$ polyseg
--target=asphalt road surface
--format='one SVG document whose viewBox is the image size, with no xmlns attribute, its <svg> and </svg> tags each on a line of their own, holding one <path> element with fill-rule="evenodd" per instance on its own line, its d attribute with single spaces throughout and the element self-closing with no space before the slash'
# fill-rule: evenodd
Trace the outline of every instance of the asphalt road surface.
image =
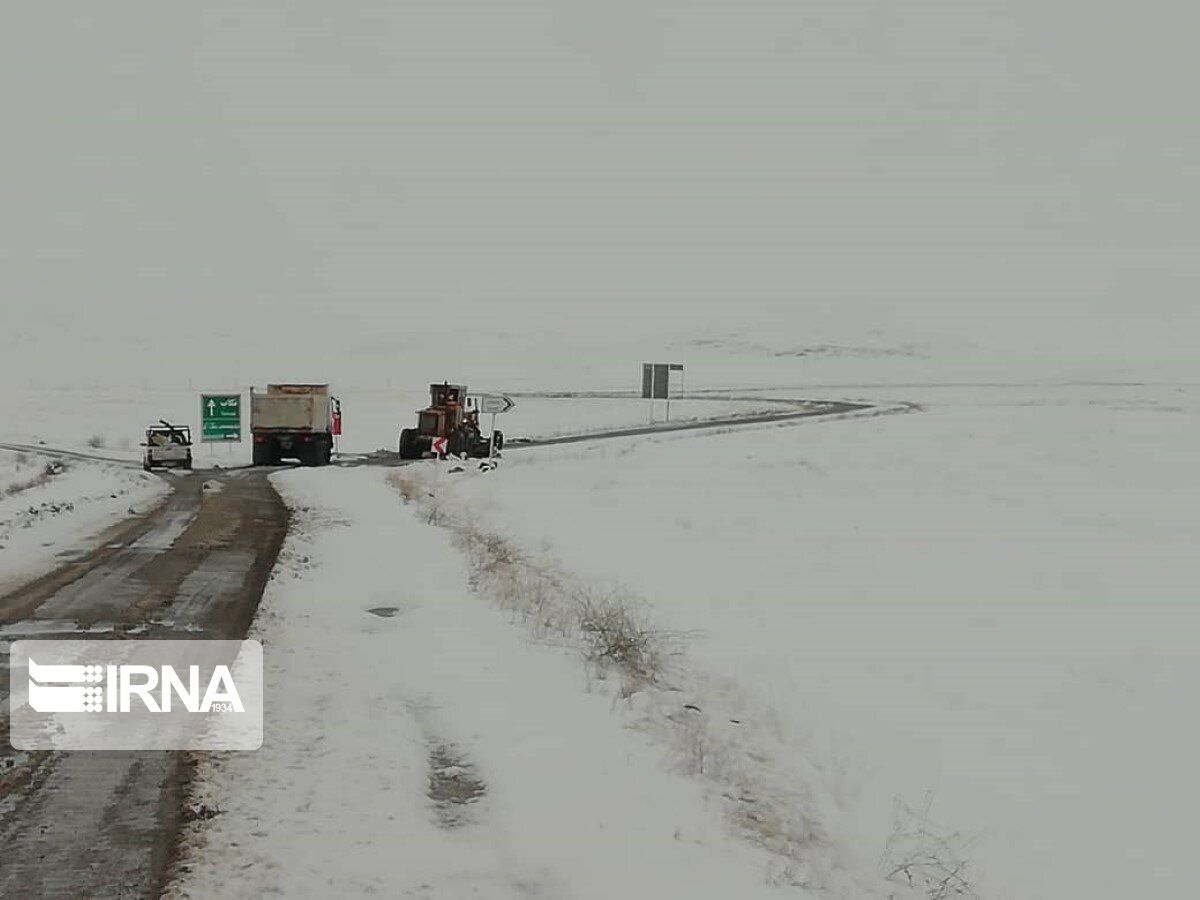
<svg viewBox="0 0 1200 900">
<path fill-rule="evenodd" d="M 778 423 L 819 416 L 832 416 L 869 409 L 870 405 L 836 401 L 787 401 L 777 401 L 789 404 L 792 408 L 776 411 L 755 413 L 739 416 L 677 422 L 662 422 L 640 426 L 561 436 L 517 439 L 506 442 L 506 448 L 517 448 L 523 446 L 547 446 L 597 440 L 726 427 Z M 740 398 L 722 396 L 711 399 L 727 400 Z M 751 401 L 760 398 L 743 398 Z"/>
<path fill-rule="evenodd" d="M 166 502 L 149 514 L 126 521 L 108 531 L 98 549 L 68 562 L 58 570 L 0 599 L 0 653 L 6 655 L 12 639 L 73 637 L 236 638 L 245 635 L 286 532 L 288 512 L 262 472 L 246 471 L 172 479 L 175 489 Z M 18 752 L 9 747 L 6 714 L 0 716 L 0 897 L 141 898 L 160 894 L 182 813 L 185 756 L 176 752 Z M 0 686 L 0 709 L 7 709 L 8 682 Z"/>
</svg>

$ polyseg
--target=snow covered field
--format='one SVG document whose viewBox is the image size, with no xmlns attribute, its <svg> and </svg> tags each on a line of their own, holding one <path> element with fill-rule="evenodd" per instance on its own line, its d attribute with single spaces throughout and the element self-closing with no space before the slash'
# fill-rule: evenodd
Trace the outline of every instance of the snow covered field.
<svg viewBox="0 0 1200 900">
<path fill-rule="evenodd" d="M 291 471 L 273 479 L 295 513 L 293 528 L 251 634 L 265 643 L 269 702 L 264 746 L 258 753 L 211 756 L 200 763 L 195 800 L 221 811 L 192 832 L 182 874 L 169 897 L 390 896 L 425 898 L 708 898 L 799 896 L 764 884 L 767 854 L 727 840 L 718 805 L 709 802 L 696 784 L 664 771 L 662 750 L 614 720 L 608 696 L 588 693 L 582 670 L 562 649 L 530 644 L 522 630 L 468 589 L 466 564 L 443 532 L 415 518 L 379 470 Z"/>
<path fill-rule="evenodd" d="M 623 701 L 588 685 L 579 662 L 529 640 L 527 630 L 467 589 L 467 572 L 446 531 L 425 524 L 432 509 L 465 513 L 541 562 L 598 586 L 618 584 L 644 600 L 647 620 L 685 643 L 670 679 L 705 716 L 728 716 L 747 737 L 718 748 L 728 755 L 765 742 L 772 773 L 750 759 L 741 761 L 795 793 L 823 836 L 807 852 L 818 881 L 841 897 L 872 896 L 916 827 L 934 830 L 982 898 L 1177 896 L 1187 890 L 1189 818 L 1200 797 L 1189 771 L 1200 734 L 1194 507 L 1187 434 L 1200 435 L 1200 395 L 1194 389 L 1064 387 L 925 390 L 923 412 L 701 435 L 659 436 L 523 452 L 489 475 L 426 462 L 403 472 L 427 481 L 436 507 L 400 508 L 382 472 L 293 472 L 276 477 L 299 522 L 257 621 L 278 698 L 264 751 L 203 768 L 199 800 L 219 806 L 178 889 L 186 897 L 278 885 L 287 893 L 326 883 L 368 890 L 409 886 L 413 896 L 752 896 L 795 880 L 786 860 L 750 848 L 727 821 L 720 782 L 680 779 L 678 761 L 649 721 L 663 698 Z M 440 767 L 488 787 L 464 808 L 465 825 L 446 826 L 432 793 Z M 329 829 L 346 836 L 329 852 Z"/>
<path fill-rule="evenodd" d="M 18 586 L 59 565 L 63 553 L 79 550 L 104 528 L 126 517 L 131 509 L 145 510 L 169 489 L 162 480 L 139 471 L 108 464 L 72 460 L 59 462 L 33 453 L 17 453 L 0 449 L 0 593 Z"/>
<path fill-rule="evenodd" d="M 897 798 L 919 809 L 931 793 L 933 820 L 962 834 L 973 881 L 984 898 L 1180 896 L 1190 883 L 1190 818 L 1200 799 L 1191 771 L 1200 736 L 1200 613 L 1195 604 L 1196 483 L 1191 448 L 1200 436 L 1200 393 L 1193 389 L 926 390 L 924 413 L 706 436 L 644 438 L 579 448 L 535 450 L 507 463 L 497 477 L 473 478 L 445 488 L 525 548 L 548 551 L 584 578 L 624 584 L 645 599 L 657 624 L 690 634 L 688 655 L 694 667 L 728 679 L 781 716 L 795 754 L 813 764 L 813 792 L 852 807 L 844 838 L 866 850 L 885 847 Z"/>
</svg>

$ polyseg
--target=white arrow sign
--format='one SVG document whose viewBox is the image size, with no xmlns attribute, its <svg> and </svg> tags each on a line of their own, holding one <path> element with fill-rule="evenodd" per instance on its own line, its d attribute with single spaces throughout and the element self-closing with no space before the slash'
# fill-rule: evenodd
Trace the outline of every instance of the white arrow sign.
<svg viewBox="0 0 1200 900">
<path fill-rule="evenodd" d="M 215 405 L 215 401 L 209 398 L 208 404 L 208 408 L 210 416 L 214 413 Z"/>
<path fill-rule="evenodd" d="M 479 409 L 481 413 L 490 414 L 499 414 L 509 411 L 515 407 L 515 402 L 509 397 L 504 395 L 484 394 L 478 396 Z"/>
</svg>

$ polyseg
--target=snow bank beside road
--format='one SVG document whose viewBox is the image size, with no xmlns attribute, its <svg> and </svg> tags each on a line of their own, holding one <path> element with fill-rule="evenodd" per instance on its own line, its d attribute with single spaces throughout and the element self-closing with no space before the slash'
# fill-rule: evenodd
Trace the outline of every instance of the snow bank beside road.
<svg viewBox="0 0 1200 900">
<path fill-rule="evenodd" d="M 114 465 L 76 461 L 55 461 L 39 455 L 0 450 L 0 594 L 55 568 L 62 552 L 83 547 L 99 532 L 128 515 L 130 510 L 145 511 L 170 489 L 163 480 L 143 472 Z"/>
<path fill-rule="evenodd" d="M 532 645 L 515 625 L 468 589 L 466 565 L 445 532 L 420 522 L 385 483 L 386 472 L 353 469 L 285 472 L 274 479 L 293 511 L 293 528 L 251 635 L 265 642 L 268 692 L 266 739 L 260 752 L 206 758 L 200 765 L 197 800 L 222 811 L 200 825 L 171 896 L 410 896 L 414 897 L 703 898 L 806 896 L 766 885 L 767 855 L 727 838 L 719 807 L 706 803 L 698 784 L 664 771 L 663 753 L 614 719 L 609 698 L 587 693 L 584 674 L 574 659 L 559 649 Z"/>
<path fill-rule="evenodd" d="M 6 498 L 45 483 L 63 471 L 61 463 L 30 453 L 17 453 L 0 450 L 0 498 Z"/>
</svg>

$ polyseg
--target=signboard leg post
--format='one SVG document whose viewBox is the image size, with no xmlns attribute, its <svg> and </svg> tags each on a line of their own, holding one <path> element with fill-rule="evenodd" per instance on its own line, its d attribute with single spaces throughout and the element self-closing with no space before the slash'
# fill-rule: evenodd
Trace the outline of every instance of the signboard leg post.
<svg viewBox="0 0 1200 900">
<path fill-rule="evenodd" d="M 650 424 L 654 423 L 655 400 L 656 394 L 656 381 L 657 369 L 651 365 L 650 384 Z"/>
<path fill-rule="evenodd" d="M 650 400 L 650 424 L 654 424 L 655 406 L 655 399 L 663 399 L 665 403 L 665 421 L 670 422 L 671 372 L 680 371 L 680 392 L 683 392 L 683 365 L 679 363 L 643 363 L 642 370 L 642 398 Z"/>
<path fill-rule="evenodd" d="M 486 464 L 481 464 L 481 468 L 486 468 L 490 469 L 495 467 L 498 453 L 497 441 L 496 418 L 497 414 L 504 413 L 514 408 L 515 404 L 512 399 L 504 395 L 481 394 L 476 396 L 475 413 L 485 413 L 491 415 L 490 426 L 491 430 L 488 441 L 488 460 Z"/>
</svg>

